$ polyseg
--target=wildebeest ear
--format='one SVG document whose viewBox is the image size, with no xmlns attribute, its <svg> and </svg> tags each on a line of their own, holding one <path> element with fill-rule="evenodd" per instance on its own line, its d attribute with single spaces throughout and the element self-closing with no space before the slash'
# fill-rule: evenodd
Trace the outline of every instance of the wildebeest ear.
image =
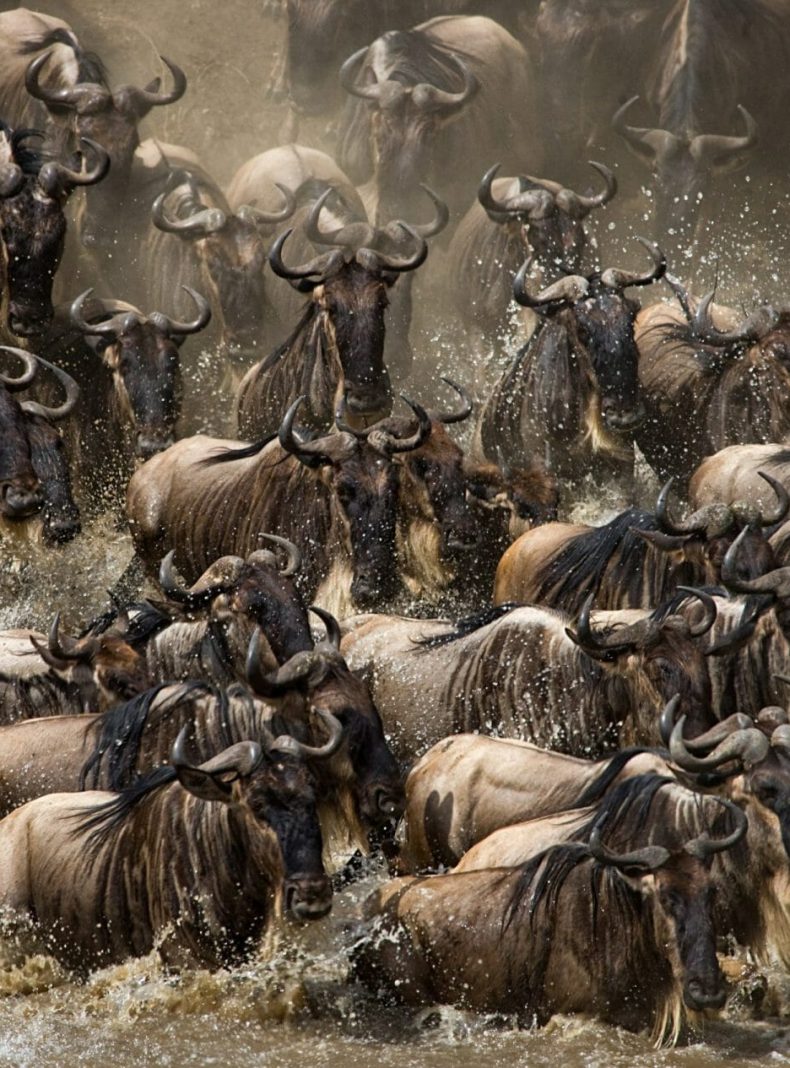
<svg viewBox="0 0 790 1068">
<path fill-rule="evenodd" d="M 176 769 L 179 782 L 189 792 L 201 799 L 207 801 L 220 801 L 224 803 L 230 803 L 232 796 L 232 783 L 223 780 L 220 775 L 204 771 L 200 768 L 183 766 Z"/>
</svg>

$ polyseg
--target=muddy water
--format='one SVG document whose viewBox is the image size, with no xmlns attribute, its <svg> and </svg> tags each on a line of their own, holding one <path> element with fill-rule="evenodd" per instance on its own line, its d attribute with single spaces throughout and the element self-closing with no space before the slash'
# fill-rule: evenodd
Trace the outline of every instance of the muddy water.
<svg viewBox="0 0 790 1068">
<path fill-rule="evenodd" d="M 275 957 L 228 973 L 167 975 L 153 956 L 93 974 L 87 982 L 77 983 L 47 958 L 34 958 L 21 967 L 3 966 L 0 942 L 0 1068 L 175 1066 L 293 1065 L 398 1068 L 414 1064 L 428 1068 L 552 1066 L 625 1068 L 634 1064 L 691 1068 L 790 1063 L 790 1026 L 786 1022 L 790 984 L 779 971 L 769 971 L 767 991 L 760 975 L 749 974 L 732 997 L 728 1020 L 709 1025 L 683 1049 L 654 1051 L 648 1039 L 578 1019 L 558 1018 L 540 1032 L 519 1031 L 507 1020 L 489 1019 L 439 1007 L 418 1012 L 386 1010 L 347 981 L 349 952 L 359 936 L 359 905 L 383 876 L 380 872 L 338 895 L 330 918 L 313 927 L 286 930 Z M 274 145 L 284 111 L 265 102 L 262 90 L 281 39 L 282 25 L 267 15 L 260 0 L 135 0 L 125 5 L 99 0 L 52 1 L 33 6 L 64 18 L 106 59 L 115 83 L 128 79 L 144 85 L 156 70 L 159 50 L 183 65 L 190 77 L 190 92 L 176 107 L 155 110 L 144 132 L 193 147 L 223 184 L 248 156 Z M 87 521 L 84 536 L 58 552 L 7 541 L 0 542 L 0 626 L 46 626 L 58 607 L 74 627 L 107 606 L 105 591 L 120 577 L 132 554 L 128 535 L 111 513 Z M 431 352 L 441 371 L 458 377 L 454 348 L 432 337 Z M 620 501 L 593 499 L 572 517 L 580 521 L 617 510 Z M 484 378 L 493 371 L 487 354 L 471 365 Z M 613 241 L 619 251 L 627 242 L 618 230 Z M 764 1019 L 750 1020 L 756 1002 Z M 322 136 L 315 129 L 303 140 Z M 0 11 L 17 5 L 0 2 Z M 649 497 L 655 488 L 645 479 Z"/>
</svg>

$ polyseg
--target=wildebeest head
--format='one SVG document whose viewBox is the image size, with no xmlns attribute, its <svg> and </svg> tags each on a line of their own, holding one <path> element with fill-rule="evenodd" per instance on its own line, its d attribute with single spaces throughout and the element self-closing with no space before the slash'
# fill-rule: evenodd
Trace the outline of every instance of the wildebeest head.
<svg viewBox="0 0 790 1068">
<path fill-rule="evenodd" d="M 790 429 L 787 413 L 790 402 L 790 307 L 765 305 L 759 306 L 728 330 L 714 324 L 711 308 L 715 293 L 711 291 L 702 297 L 693 309 L 690 294 L 677 279 L 668 276 L 667 280 L 677 297 L 686 319 L 684 324 L 671 320 L 653 327 L 662 343 L 692 349 L 696 359 L 716 383 L 705 413 L 705 433 L 712 446 L 705 451 L 714 452 L 730 443 L 781 441 Z"/>
<path fill-rule="evenodd" d="M 174 549 L 162 561 L 159 573 L 159 582 L 167 597 L 191 613 L 210 606 L 210 618 L 222 624 L 240 616 L 261 629 L 270 649 L 271 669 L 283 663 L 297 652 L 312 648 L 312 638 L 303 601 L 292 580 L 301 566 L 301 553 L 293 543 L 275 535 L 262 533 L 258 537 L 274 546 L 254 551 L 245 559 L 235 556 L 225 556 L 213 562 L 188 590 L 178 581 L 173 568 Z M 285 562 L 281 565 L 276 556 L 277 547 L 285 553 Z"/>
<path fill-rule="evenodd" d="M 313 355 L 314 367 L 306 367 L 303 373 L 310 376 L 311 408 L 320 412 L 326 394 L 344 393 L 350 416 L 367 422 L 389 412 L 392 398 L 389 376 L 384 363 L 385 311 L 388 303 L 387 292 L 400 273 L 417 269 L 427 257 L 427 245 L 421 231 L 402 222 L 394 225 L 416 245 L 410 253 L 383 250 L 382 246 L 392 241 L 392 230 L 372 228 L 367 222 L 348 223 L 331 232 L 321 231 L 318 225 L 320 213 L 333 191 L 328 188 L 315 202 L 305 225 L 305 233 L 314 243 L 334 246 L 333 250 L 297 267 L 287 267 L 282 260 L 282 248 L 292 230 L 288 230 L 277 239 L 269 254 L 269 262 L 277 275 L 286 279 L 299 291 L 311 294 L 312 303 L 301 329 L 306 331 L 312 323 L 320 333 L 315 335 L 314 348 L 320 340 L 327 371 L 319 375 L 318 352 Z M 313 389 L 320 395 L 313 398 Z"/>
<path fill-rule="evenodd" d="M 400 477 L 401 505 L 409 518 L 420 517 L 438 525 L 444 549 L 451 554 L 475 549 L 478 538 L 477 524 L 467 502 L 467 485 L 463 451 L 452 439 L 444 427 L 468 418 L 472 411 L 472 404 L 464 390 L 449 379 L 443 378 L 461 397 L 461 406 L 456 410 L 430 410 L 431 430 L 423 444 L 417 448 L 397 455 L 397 461 L 403 470 Z M 384 432 L 397 439 L 410 439 L 419 429 L 418 419 L 391 416 L 375 424 L 376 433 Z M 364 440 L 373 429 L 355 430 L 343 422 L 338 422 L 340 428 Z M 341 420 L 346 408 L 343 403 L 340 412 Z"/>
<path fill-rule="evenodd" d="M 325 916 L 331 908 L 332 890 L 322 864 L 322 837 L 317 814 L 313 776 L 298 742 L 289 735 L 274 736 L 266 727 L 262 728 L 263 745 L 253 741 L 238 742 L 200 766 L 193 766 L 186 753 L 187 725 L 182 730 L 173 746 L 170 760 L 183 787 L 203 800 L 235 805 L 266 838 L 275 836 L 279 862 L 270 874 L 282 880 L 282 904 L 285 915 L 297 920 L 312 920 Z"/>
<path fill-rule="evenodd" d="M 279 445 L 302 463 L 319 470 L 322 478 L 331 486 L 333 503 L 345 528 L 353 572 L 351 596 L 360 607 L 371 607 L 393 597 L 398 587 L 398 577 L 395 565 L 395 535 L 398 501 L 398 469 L 392 458 L 397 454 L 419 448 L 431 432 L 431 419 L 420 406 L 408 401 L 418 418 L 418 430 L 409 437 L 399 438 L 375 426 L 362 440 L 345 431 L 330 434 L 309 440 L 295 433 L 293 426 L 298 408 L 306 398 L 303 394 L 288 410 L 279 431 Z"/>
<path fill-rule="evenodd" d="M 757 143 L 757 124 L 747 110 L 739 104 L 738 110 L 746 131 L 743 136 L 726 136 L 707 134 L 692 136 L 678 135 L 667 130 L 635 127 L 625 124 L 625 114 L 639 98 L 635 95 L 618 110 L 611 121 L 615 131 L 620 134 L 637 157 L 651 168 L 656 180 L 656 225 L 659 233 L 673 232 L 688 235 L 696 216 L 699 201 L 716 176 L 728 173 L 745 163 L 749 152 Z"/>
<path fill-rule="evenodd" d="M 30 138 L 44 136 L 32 130 L 11 131 L 3 125 L 0 137 L 0 235 L 4 252 L 6 285 L 8 292 L 7 324 L 11 332 L 20 337 L 28 337 L 44 331 L 53 317 L 52 284 L 62 256 L 66 231 L 65 202 L 77 186 L 95 184 L 106 175 L 110 159 L 99 145 L 89 140 L 82 140 L 94 157 L 92 166 L 83 171 L 81 156 L 72 167 L 44 157 L 26 143 Z"/>
<path fill-rule="evenodd" d="M 676 829 L 672 826 L 655 828 L 649 836 L 653 844 L 626 852 L 616 852 L 601 841 L 601 827 L 596 823 L 590 835 L 590 852 L 599 863 L 614 867 L 629 881 L 649 878 L 654 886 L 658 907 L 656 936 L 658 944 L 668 944 L 675 950 L 683 977 L 683 1000 L 689 1008 L 697 1011 L 722 1007 L 726 999 L 726 986 L 716 957 L 715 881 L 710 869 L 715 855 L 735 847 L 744 837 L 748 828 L 748 819 L 739 807 L 729 801 L 719 799 L 723 811 L 710 829 L 687 841 L 681 841 Z M 658 786 L 668 781 L 657 777 L 654 783 Z"/>
<path fill-rule="evenodd" d="M 47 645 L 40 644 L 35 638 L 31 640 L 39 654 L 53 671 L 79 688 L 86 706 L 94 706 L 97 712 L 131 698 L 151 687 L 144 655 L 132 647 L 122 636 L 126 621 L 122 620 L 99 635 L 89 634 L 77 639 L 60 632 L 60 612 L 54 618 L 49 632 Z"/>
<path fill-rule="evenodd" d="M 695 730 L 701 732 L 709 727 L 713 718 L 710 677 L 703 652 L 695 641 L 710 630 L 716 619 L 717 610 L 715 600 L 702 590 L 680 587 L 684 591 L 698 598 L 704 609 L 702 619 L 691 624 L 680 614 L 668 614 L 661 605 L 650 616 L 628 625 L 593 629 L 589 618 L 595 594 L 586 598 L 574 630 L 566 629 L 567 636 L 589 656 L 605 665 L 609 664 L 616 675 L 633 679 L 633 691 L 627 686 L 622 694 L 613 690 L 615 711 L 632 717 L 640 743 L 645 741 L 645 735 L 658 736 L 658 713 L 672 697 L 679 694 Z"/>
<path fill-rule="evenodd" d="M 157 311 L 147 317 L 136 308 L 117 301 L 94 301 L 84 310 L 85 303 L 93 290 L 88 290 L 75 299 L 71 306 L 71 320 L 112 374 L 119 423 L 133 440 L 133 452 L 138 459 L 144 460 L 173 444 L 175 426 L 180 413 L 181 387 L 179 348 L 186 336 L 203 330 L 212 317 L 208 302 L 192 288 L 184 286 L 199 311 L 194 321 L 177 321 Z"/>
<path fill-rule="evenodd" d="M 279 184 L 285 202 L 281 211 L 268 213 L 244 204 L 234 213 L 224 200 L 219 206 L 207 205 L 195 178 L 187 172 L 176 172 L 171 188 L 160 194 L 152 206 L 152 220 L 157 228 L 191 243 L 204 267 L 204 273 L 213 291 L 213 305 L 221 310 L 225 343 L 232 347 L 253 346 L 260 337 L 265 308 L 264 273 L 269 227 L 290 217 L 296 202 L 290 190 Z"/>
<path fill-rule="evenodd" d="M 492 185 L 501 164 L 494 165 L 484 176 L 478 190 L 478 200 L 491 221 L 502 226 L 517 226 L 523 233 L 525 240 L 544 272 L 554 272 L 561 267 L 570 271 L 578 270 L 587 240 L 583 222 L 590 211 L 609 202 L 618 190 L 614 174 L 602 164 L 590 161 L 590 165 L 599 172 L 606 186 L 602 193 L 589 196 L 579 194 L 552 181 L 526 176 L 510 179 L 498 179 L 496 191 Z"/>
<path fill-rule="evenodd" d="M 310 606 L 326 627 L 326 638 L 309 651 L 297 653 L 274 672 L 265 672 L 262 668 L 259 642 L 254 639 L 250 646 L 248 661 L 248 677 L 254 692 L 269 700 L 277 700 L 293 690 L 300 690 L 314 713 L 320 708 L 332 714 L 342 726 L 344 742 L 337 755 L 325 768 L 333 779 L 350 787 L 363 825 L 369 829 L 389 823 L 403 811 L 404 802 L 402 774 L 385 738 L 382 722 L 366 684 L 351 672 L 340 652 L 340 628 L 329 612 Z"/>
<path fill-rule="evenodd" d="M 786 710 L 777 706 L 763 708 L 755 718 L 740 713 L 728 717 L 704 733 L 691 737 L 685 737 L 686 716 L 682 716 L 675 722 L 679 701 L 672 700 L 662 714 L 662 737 L 674 763 L 702 790 L 721 790 L 748 811 L 754 811 L 757 826 L 776 820 L 786 856 L 774 858 L 778 867 L 784 867 L 790 858 L 790 727 Z"/>
<path fill-rule="evenodd" d="M 186 90 L 186 76 L 177 65 L 164 57 L 160 57 L 173 77 L 173 88 L 169 91 L 160 91 L 161 78 L 156 78 L 143 89 L 126 84 L 112 92 L 105 81 L 85 81 L 57 89 L 41 85 L 38 78 L 53 54 L 48 50 L 33 60 L 26 71 L 25 82 L 28 92 L 47 106 L 54 116 L 68 114 L 71 118 L 76 137 L 93 139 L 109 154 L 112 165 L 110 178 L 102 187 L 88 194 L 87 213 L 82 225 L 81 240 L 87 246 L 110 246 L 118 229 L 119 207 L 127 201 L 129 181 L 134 154 L 140 143 L 138 125 L 153 107 L 170 104 L 180 99 Z"/>
<path fill-rule="evenodd" d="M 743 594 L 754 598 L 754 611 L 747 613 L 738 629 L 742 631 L 742 637 L 748 638 L 754 630 L 760 615 L 771 608 L 784 634 L 790 637 L 790 567 L 778 567 L 766 573 L 750 578 L 743 578 L 743 567 L 739 563 L 739 555 L 749 533 L 745 528 L 732 543 L 725 555 L 721 570 L 721 581 L 728 591 L 735 594 Z"/>
<path fill-rule="evenodd" d="M 762 511 L 747 502 L 735 501 L 731 505 L 713 504 L 704 506 L 685 519 L 678 521 L 669 514 L 669 497 L 674 479 L 669 479 L 660 492 L 655 513 L 659 530 L 634 530 L 640 537 L 662 551 L 675 554 L 689 565 L 692 573 L 702 573 L 705 583 L 716 584 L 720 582 L 726 554 L 738 537 L 739 551 L 735 572 L 738 578 L 747 580 L 764 574 L 779 566 L 774 551 L 763 529 L 774 527 L 785 519 L 790 509 L 790 495 L 780 482 L 763 472 L 757 472 L 776 493 L 777 505 L 773 511 Z"/>
<path fill-rule="evenodd" d="M 427 179 L 436 136 L 444 125 L 460 113 L 474 98 L 479 88 L 477 79 L 460 56 L 435 44 L 419 30 L 387 32 L 368 48 L 362 48 L 347 59 L 340 72 L 341 84 L 348 93 L 364 100 L 372 110 L 371 131 L 378 199 L 378 217 L 391 217 L 404 211 L 404 199 L 418 183 Z"/>
<path fill-rule="evenodd" d="M 629 434 L 644 419 L 645 407 L 639 395 L 638 352 L 634 337 L 634 322 L 640 305 L 624 296 L 626 287 L 648 285 L 662 277 L 666 269 L 666 260 L 658 247 L 640 238 L 653 259 L 653 270 L 643 275 L 612 268 L 587 276 L 566 275 L 533 297 L 527 290 L 526 279 L 533 257 L 527 259 L 514 281 L 514 298 L 523 306 L 532 308 L 541 316 L 555 318 L 563 327 L 569 345 L 577 355 L 586 355 L 593 405 L 599 409 L 606 430 Z M 593 434 L 597 410 L 586 415 Z M 537 336 L 535 343 L 540 344 L 543 337 Z M 547 344 L 552 336 L 546 332 Z"/>
<path fill-rule="evenodd" d="M 44 540 L 49 543 L 67 541 L 79 532 L 79 514 L 71 496 L 70 480 L 61 437 L 54 424 L 68 416 L 73 410 L 79 395 L 78 387 L 72 378 L 59 368 L 36 356 L 23 350 L 0 346 L 1 351 L 10 352 L 24 361 L 25 371 L 17 378 L 0 375 L 0 513 L 7 518 L 22 519 L 43 509 L 44 516 Z M 11 394 L 28 387 L 33 381 L 40 364 L 46 367 L 64 388 L 66 396 L 62 404 L 56 407 L 29 400 L 18 402 Z"/>
</svg>

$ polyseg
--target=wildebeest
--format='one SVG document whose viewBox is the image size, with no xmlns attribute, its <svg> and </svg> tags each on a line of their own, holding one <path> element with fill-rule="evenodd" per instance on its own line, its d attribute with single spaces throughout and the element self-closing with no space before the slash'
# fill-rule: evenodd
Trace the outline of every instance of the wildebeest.
<svg viewBox="0 0 790 1068">
<path fill-rule="evenodd" d="M 292 110 L 299 116 L 330 115 L 339 104 L 340 92 L 336 73 L 348 53 L 366 45 L 384 31 L 406 28 L 431 15 L 463 13 L 471 7 L 477 13 L 490 16 L 515 33 L 518 21 L 507 0 L 380 0 L 374 5 L 362 0 L 286 0 L 287 32 L 285 54 L 273 80 L 272 91 L 285 93 Z"/>
<path fill-rule="evenodd" d="M 703 507 L 713 500 L 725 503 L 744 502 L 756 510 L 764 509 L 772 492 L 771 478 L 790 490 L 790 448 L 781 443 L 761 445 L 736 445 L 728 447 L 706 458 L 695 471 L 689 483 L 688 496 L 694 507 Z M 786 517 L 781 517 L 769 538 L 779 564 L 789 564 L 788 542 L 790 530 Z"/>
<path fill-rule="evenodd" d="M 295 434 L 294 423 L 302 398 L 296 400 L 284 418 L 276 441 L 266 440 L 246 447 L 237 442 L 198 436 L 180 442 L 148 461 L 131 477 L 127 497 L 127 509 L 136 550 L 151 569 L 171 547 L 175 549 L 175 563 L 188 581 L 194 581 L 213 560 L 224 555 L 245 556 L 256 548 L 259 530 L 274 531 L 297 544 L 305 561 L 298 582 L 303 594 L 342 617 L 350 604 L 372 604 L 392 596 L 398 589 L 395 537 L 398 497 L 396 454 L 418 448 L 431 432 L 431 418 L 417 404 L 418 428 L 409 438 L 399 439 L 382 431 L 361 439 L 346 431 L 313 437 Z"/>
<path fill-rule="evenodd" d="M 279 210 L 268 212 L 244 203 L 235 212 L 217 187 L 203 182 L 188 170 L 175 172 L 168 189 L 158 195 L 151 207 L 153 227 L 144 243 L 138 262 L 147 279 L 151 303 L 160 307 L 177 285 L 189 285 L 209 295 L 223 347 L 229 350 L 254 350 L 262 344 L 265 312 L 264 269 L 268 241 L 274 224 L 284 221 L 292 213 L 295 203 L 291 192 L 283 185 Z"/>
<path fill-rule="evenodd" d="M 41 135 L 30 129 L 13 130 L 0 123 L 0 233 L 3 261 L 3 288 L 5 292 L 7 326 L 12 333 L 20 337 L 29 337 L 44 332 L 53 315 L 52 294 L 53 281 L 63 253 L 67 225 L 64 210 L 65 202 L 76 187 L 92 185 L 105 177 L 109 164 L 109 155 L 95 142 L 84 139 L 81 143 L 95 158 L 87 170 L 83 170 L 81 155 L 68 165 L 46 155 L 31 146 L 30 139 Z"/>
<path fill-rule="evenodd" d="M 646 608 L 665 602 L 680 585 L 717 585 L 721 579 L 720 569 L 726 551 L 741 531 L 746 531 L 738 567 L 744 578 L 756 577 L 778 565 L 764 529 L 783 521 L 790 509 L 790 493 L 777 481 L 767 475 L 767 490 L 775 500 L 763 512 L 741 500 L 726 504 L 712 500 L 681 521 L 671 516 L 669 508 L 670 479 L 658 496 L 655 515 L 631 508 L 601 527 L 554 523 L 524 533 L 502 556 L 497 569 L 494 590 L 494 604 L 513 602 L 546 604 L 573 613 L 579 610 L 585 598 L 593 591 L 600 609 Z"/>
<path fill-rule="evenodd" d="M 626 287 L 649 285 L 663 276 L 667 264 L 659 248 L 641 239 L 653 260 L 653 267 L 646 275 L 612 268 L 586 276 L 566 274 L 533 297 L 525 287 L 531 258 L 526 260 L 515 279 L 513 290 L 517 302 L 536 311 L 540 321 L 530 340 L 516 354 L 481 411 L 476 432 L 477 447 L 484 456 L 505 466 L 531 463 L 546 456 L 548 468 L 562 478 L 577 480 L 585 473 L 616 474 L 629 479 L 633 466 L 633 433 L 644 417 L 637 373 L 638 354 L 633 331 L 639 304 L 625 296 Z"/>
<path fill-rule="evenodd" d="M 341 83 L 351 96 L 341 122 L 338 159 L 342 168 L 357 185 L 371 181 L 376 221 L 413 214 L 413 196 L 419 182 L 425 182 L 441 193 L 453 212 L 465 210 L 472 185 L 479 177 L 479 159 L 496 159 L 507 147 L 506 167 L 516 174 L 530 167 L 540 172 L 542 161 L 541 139 L 538 135 L 537 88 L 529 59 L 523 47 L 503 28 L 488 18 L 448 16 L 435 18 L 408 31 L 392 30 L 348 58 L 341 69 Z"/>
<path fill-rule="evenodd" d="M 612 114 L 643 80 L 645 68 L 654 49 L 663 18 L 673 0 L 542 0 L 534 25 L 535 56 L 539 57 L 541 84 L 541 110 L 546 156 L 551 173 L 562 174 L 567 181 L 579 181 L 583 176 L 583 163 L 592 147 L 609 146 L 611 139 L 609 125 Z"/>
<path fill-rule="evenodd" d="M 263 745 L 250 741 L 237 742 L 200 766 L 190 764 L 183 733 L 172 748 L 172 767 L 157 770 L 120 795 L 93 791 L 82 794 L 51 794 L 23 805 L 0 822 L 0 847 L 5 858 L 0 889 L 0 902 L 10 922 L 16 921 L 22 949 L 43 946 L 67 966 L 81 972 L 157 949 L 168 965 L 224 967 L 250 957 L 272 933 L 284 912 L 301 921 L 324 917 L 331 907 L 331 887 L 321 862 L 321 838 L 311 774 L 286 736 L 270 736 Z"/>
<path fill-rule="evenodd" d="M 51 333 L 50 350 L 56 350 L 59 362 L 69 369 L 82 385 L 84 401 L 78 432 L 79 453 L 82 479 L 95 502 L 119 487 L 135 460 L 144 460 L 173 442 L 181 407 L 182 392 L 179 350 L 186 336 L 203 330 L 212 315 L 207 301 L 193 289 L 186 289 L 198 313 L 192 321 L 176 320 L 158 311 L 147 314 L 122 301 L 93 299 L 90 289 L 73 300 L 66 321 L 58 322 Z"/>
<path fill-rule="evenodd" d="M 639 353 L 639 379 L 648 415 L 636 438 L 646 458 L 661 479 L 674 475 L 685 481 L 704 458 L 730 445 L 782 441 L 790 432 L 790 314 L 789 310 L 764 305 L 745 317 L 724 307 L 712 315 L 712 292 L 703 297 L 692 311 L 692 300 L 680 284 L 673 283 L 683 311 L 662 303 L 643 310 L 637 319 L 636 336 Z"/>
<path fill-rule="evenodd" d="M 659 820 L 646 822 L 642 809 L 618 811 L 602 828 L 596 822 L 588 842 L 552 845 L 521 866 L 397 880 L 372 895 L 365 908 L 372 927 L 355 956 L 355 973 L 373 988 L 410 1004 L 449 1002 L 480 1011 L 515 1013 L 524 1024 L 543 1024 L 556 1012 L 592 1014 L 635 1031 L 650 1026 L 655 1040 L 678 1040 L 684 1005 L 693 1010 L 722 1008 L 727 994 L 716 956 L 716 926 L 711 860 L 714 853 L 737 847 L 747 830 L 746 816 L 733 805 L 712 803 L 718 811 L 712 830 L 697 818 L 693 831 Z M 628 833 L 635 823 L 642 827 L 644 846 Z M 627 834 L 631 847 L 614 849 L 614 842 Z"/>
<path fill-rule="evenodd" d="M 118 627 L 111 627 L 100 635 L 91 634 L 75 639 L 61 632 L 59 612 L 54 617 L 47 640 L 41 641 L 34 634 L 27 643 L 29 653 L 37 652 L 38 656 L 30 658 L 20 654 L 15 663 L 8 657 L 0 677 L 0 724 L 35 718 L 100 712 L 147 689 L 151 684 L 145 660 L 132 646 Z"/>
<path fill-rule="evenodd" d="M 408 252 L 385 251 L 386 231 L 374 229 L 365 223 L 354 223 L 323 233 L 319 225 L 321 212 L 332 191 L 328 190 L 316 200 L 306 222 L 306 235 L 315 242 L 335 247 L 299 266 L 287 266 L 282 259 L 283 246 L 292 229 L 280 236 L 268 254 L 272 270 L 310 298 L 294 331 L 282 345 L 248 371 L 240 386 L 237 406 L 239 435 L 244 439 L 256 439 L 276 429 L 278 414 L 304 393 L 309 402 L 305 409 L 306 422 L 317 429 L 331 426 L 338 401 L 344 397 L 350 416 L 364 425 L 390 413 L 392 398 L 389 375 L 384 360 L 386 293 L 400 273 L 414 270 L 424 262 L 428 249 L 424 238 L 405 223 L 398 224 L 413 243 Z"/>
<path fill-rule="evenodd" d="M 452 278 L 452 306 L 456 323 L 480 330 L 487 340 L 500 337 L 505 327 L 507 311 L 513 299 L 512 282 L 529 251 L 543 278 L 554 277 L 560 268 L 572 271 L 579 269 L 586 241 L 583 221 L 590 211 L 607 203 L 616 193 L 617 183 L 613 173 L 602 164 L 590 162 L 604 180 L 605 190 L 593 195 L 583 195 L 552 181 L 523 175 L 511 178 L 496 177 L 500 164 L 493 166 L 483 178 L 479 188 L 477 200 L 461 219 L 448 248 L 446 268 Z"/>
<path fill-rule="evenodd" d="M 63 440 L 55 424 L 71 416 L 79 397 L 79 390 L 73 379 L 61 369 L 25 350 L 0 346 L 0 351 L 12 353 L 25 363 L 25 371 L 16 378 L 0 374 L 0 521 L 6 536 L 20 534 L 26 540 L 39 526 L 30 522 L 32 516 L 41 514 L 41 531 L 45 544 L 61 544 L 74 538 L 80 532 L 80 515 L 72 495 L 69 467 Z M 31 399 L 17 401 L 13 394 L 31 386 L 40 365 L 48 369 L 65 391 L 65 399 L 58 405 L 47 406 Z"/>
<path fill-rule="evenodd" d="M 417 761 L 406 779 L 406 806 L 404 814 L 404 842 L 399 859 L 401 867 L 408 872 L 455 865 L 470 848 L 503 827 L 580 807 L 580 798 L 592 804 L 591 792 L 597 797 L 626 778 L 647 773 L 670 774 L 665 760 L 655 752 L 639 748 L 627 750 L 598 763 L 542 749 L 524 741 L 473 734 L 458 734 L 438 742 Z"/>
<path fill-rule="evenodd" d="M 703 655 L 695 641 L 713 625 L 716 607 L 708 594 L 695 592 L 705 604 L 704 617 L 690 626 L 682 617 L 659 612 L 639 620 L 629 613 L 607 613 L 604 626 L 590 623 L 591 598 L 586 602 L 573 631 L 571 617 L 549 608 L 503 606 L 453 626 L 443 620 L 415 620 L 383 615 L 359 616 L 345 622 L 346 633 L 341 647 L 349 666 L 368 682 L 397 756 L 411 761 L 448 734 L 473 731 L 516 737 L 578 756 L 595 756 L 623 744 L 658 744 L 658 715 L 670 698 L 680 691 L 694 729 L 700 732 L 711 724 L 710 684 Z"/>
<path fill-rule="evenodd" d="M 130 180 L 135 153 L 140 143 L 138 126 L 153 107 L 166 105 L 181 99 L 186 89 L 186 76 L 176 64 L 161 56 L 173 79 L 173 89 L 162 91 L 158 77 L 142 89 L 128 84 L 110 90 L 103 65 L 96 55 L 85 51 L 71 29 L 62 21 L 20 9 L 5 15 L 0 26 L 0 54 L 3 58 L 3 76 L 0 82 L 0 110 L 12 125 L 47 128 L 48 142 L 58 153 L 75 148 L 80 138 L 90 137 L 107 151 L 113 164 L 108 180 L 88 194 L 84 216 L 80 220 L 80 238 L 86 246 L 110 247 L 126 220 L 127 213 L 135 207 L 134 185 Z"/>
<path fill-rule="evenodd" d="M 182 684 L 161 684 L 99 714 L 54 716 L 15 723 L 4 731 L 0 775 L 0 795 L 4 812 L 43 794 L 86 788 L 125 789 L 151 768 L 165 763 L 170 749 L 181 728 L 189 725 L 201 756 L 245 738 L 264 743 L 270 729 L 290 733 L 292 747 L 306 758 L 321 760 L 316 769 L 317 798 L 327 852 L 333 864 L 357 849 L 369 851 L 369 833 L 388 833 L 393 819 L 403 810 L 402 776 L 384 737 L 381 720 L 364 684 L 353 676 L 338 653 L 334 636 L 292 657 L 274 671 L 266 671 L 259 662 L 257 638 L 250 643 L 249 679 L 266 700 L 251 697 L 248 688 L 235 684 L 226 689 L 193 680 Z"/>
<path fill-rule="evenodd" d="M 777 86 L 774 73 L 790 61 L 790 18 L 782 0 L 758 0 L 745 6 L 737 0 L 706 4 L 695 0 L 676 0 L 665 22 L 654 59 L 647 68 L 645 93 L 656 127 L 627 125 L 625 116 L 632 117 L 633 96 L 618 110 L 613 124 L 634 151 L 656 173 L 655 202 L 659 231 L 687 232 L 701 209 L 709 219 L 715 218 L 716 205 L 733 189 L 733 182 L 716 182 L 712 179 L 745 163 L 760 138 L 763 146 L 758 166 L 760 175 L 784 173 L 774 162 L 790 142 L 790 128 L 786 115 L 790 94 L 785 86 Z M 639 92 L 646 79 L 642 76 L 631 91 Z M 738 190 L 739 201 L 748 187 Z"/>
</svg>

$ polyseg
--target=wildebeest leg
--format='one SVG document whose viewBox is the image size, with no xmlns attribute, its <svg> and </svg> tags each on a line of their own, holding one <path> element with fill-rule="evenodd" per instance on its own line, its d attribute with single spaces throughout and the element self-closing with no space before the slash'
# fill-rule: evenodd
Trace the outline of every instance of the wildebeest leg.
<svg viewBox="0 0 790 1068">
<path fill-rule="evenodd" d="M 112 600 L 122 604 L 128 604 L 140 598 L 146 576 L 143 563 L 139 556 L 135 553 L 127 567 L 108 592 Z"/>
</svg>

